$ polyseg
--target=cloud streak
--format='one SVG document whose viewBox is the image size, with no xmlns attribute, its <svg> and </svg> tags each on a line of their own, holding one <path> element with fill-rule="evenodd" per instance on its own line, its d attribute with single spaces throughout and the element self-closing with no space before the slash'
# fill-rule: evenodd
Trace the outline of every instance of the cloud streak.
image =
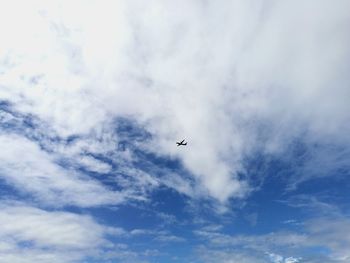
<svg viewBox="0 0 350 263">
<path fill-rule="evenodd" d="M 52 205 L 75 205 L 83 207 L 94 206 L 104 204 L 113 204 L 122 202 L 124 197 L 120 194 L 109 190 L 99 183 L 72 170 L 67 170 L 57 165 L 50 155 L 40 149 L 36 143 L 22 137 L 12 135 L 0 134 L 0 144 L 3 150 L 0 152 L 1 176 L 10 186 L 14 187 L 20 192 L 33 194 L 35 198 L 44 203 Z"/>
</svg>

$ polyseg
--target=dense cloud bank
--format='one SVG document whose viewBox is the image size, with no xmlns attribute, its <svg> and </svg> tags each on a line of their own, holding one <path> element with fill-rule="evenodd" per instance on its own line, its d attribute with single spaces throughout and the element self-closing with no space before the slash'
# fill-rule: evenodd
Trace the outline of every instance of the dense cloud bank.
<svg viewBox="0 0 350 263">
<path fill-rule="evenodd" d="M 89 134 L 91 130 L 113 134 L 112 119 L 120 116 L 132 118 L 152 134 L 154 141 L 151 151 L 180 158 L 199 183 L 205 187 L 208 195 L 223 202 L 232 197 L 244 197 L 249 191 L 249 185 L 238 177 L 239 172 L 244 172 L 243 161 L 258 150 L 268 154 L 283 154 L 294 140 L 302 137 L 307 146 L 320 143 L 332 147 L 348 145 L 349 111 L 349 78 L 347 73 L 349 68 L 348 1 L 334 2 L 323 0 L 296 4 L 292 1 L 227 1 L 216 3 L 201 1 L 160 2 L 114 1 L 65 4 L 36 2 L 20 9 L 16 9 L 16 3 L 6 5 L 1 12 L 3 40 L 1 44 L 1 97 L 13 103 L 19 111 L 34 114 L 51 125 L 53 129 L 63 136 L 78 134 Z M 174 140 L 185 137 L 190 145 L 181 151 L 174 147 Z M 350 155 L 344 151 L 335 158 L 341 166 Z M 315 161 L 322 162 L 325 157 L 317 156 Z"/>
</svg>

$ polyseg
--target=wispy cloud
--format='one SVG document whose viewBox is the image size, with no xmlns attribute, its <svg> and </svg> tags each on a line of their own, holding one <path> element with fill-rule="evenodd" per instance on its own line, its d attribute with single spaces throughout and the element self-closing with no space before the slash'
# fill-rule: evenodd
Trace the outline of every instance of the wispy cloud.
<svg viewBox="0 0 350 263">
<path fill-rule="evenodd" d="M 285 258 L 282 256 L 277 254 L 271 253 L 267 253 L 268 257 L 269 256 L 272 263 L 295 263 L 300 262 L 301 258 L 297 258 L 291 257 Z"/>
<path fill-rule="evenodd" d="M 197 258 L 201 260 L 196 262 L 215 263 L 213 262 L 234 263 L 238 262 L 247 263 L 267 263 L 266 258 L 262 257 L 258 255 L 254 255 L 253 253 L 246 253 L 241 251 L 231 250 L 221 250 L 217 249 L 209 248 L 205 246 L 202 246 L 198 247 L 196 252 Z"/>
<path fill-rule="evenodd" d="M 300 224 L 297 231 L 285 230 L 284 232 L 282 229 L 278 231 L 260 235 L 229 235 L 221 231 L 210 230 L 206 228 L 195 230 L 194 234 L 206 241 L 209 248 L 217 251 L 228 250 L 244 252 L 252 251 L 258 255 L 269 255 L 272 262 L 304 262 L 299 258 L 308 258 L 312 263 L 315 258 L 309 256 L 305 251 L 316 249 L 320 249 L 328 251 L 330 253 L 322 253 L 324 260 L 346 262 L 350 259 L 350 255 L 347 248 L 350 244 L 350 239 L 343 233 L 347 233 L 350 223 L 349 219 L 343 215 L 334 215 L 330 214 L 328 217 L 323 216 L 310 219 Z"/>
<path fill-rule="evenodd" d="M 162 242 L 166 243 L 177 242 L 185 242 L 186 240 L 185 238 L 175 235 L 166 230 L 161 230 L 141 229 L 132 229 L 134 230 L 130 231 L 131 236 L 152 236 L 154 241 Z"/>
<path fill-rule="evenodd" d="M 116 204 L 122 202 L 124 198 L 122 194 L 109 190 L 98 182 L 87 177 L 72 170 L 67 170 L 56 164 L 54 159 L 50 155 L 44 151 L 35 143 L 25 138 L 16 135 L 0 134 L 0 145 L 3 149 L 0 153 L 1 171 L 1 177 L 12 187 L 21 192 L 32 194 L 38 200 L 51 205 L 76 205 L 84 207 L 94 206 L 104 204 Z"/>
</svg>

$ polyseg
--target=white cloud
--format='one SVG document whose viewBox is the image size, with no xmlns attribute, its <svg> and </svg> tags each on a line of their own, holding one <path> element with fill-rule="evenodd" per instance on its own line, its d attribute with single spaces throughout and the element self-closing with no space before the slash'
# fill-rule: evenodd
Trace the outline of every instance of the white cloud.
<svg viewBox="0 0 350 263">
<path fill-rule="evenodd" d="M 295 263 L 300 262 L 301 258 L 287 257 L 289 258 L 285 258 L 285 263 Z"/>
<path fill-rule="evenodd" d="M 216 262 L 229 263 L 266 263 L 267 261 L 262 257 L 258 255 L 252 253 L 248 253 L 240 251 L 232 250 L 229 249 L 225 250 L 214 249 L 204 246 L 199 246 L 197 249 L 197 254 L 198 258 L 202 261 L 199 262 L 212 263 Z"/>
<path fill-rule="evenodd" d="M 185 238 L 175 235 L 172 234 L 168 231 L 164 230 L 160 230 L 142 229 L 132 229 L 134 230 L 130 231 L 131 236 L 138 236 L 142 235 L 149 236 L 153 236 L 153 240 L 156 241 L 168 243 L 169 242 L 185 242 L 186 240 Z"/>
<path fill-rule="evenodd" d="M 154 239 L 157 241 L 169 243 L 167 242 L 184 242 L 187 240 L 182 237 L 181 237 L 174 235 L 164 234 L 162 234 L 158 236 Z"/>
<path fill-rule="evenodd" d="M 130 200 L 147 200 L 147 193 L 163 184 L 191 197 L 210 197 L 219 202 L 218 211 L 226 211 L 224 205 L 232 197 L 243 198 L 252 190 L 248 182 L 238 175 L 244 172 L 245 159 L 260 151 L 267 155 L 293 157 L 285 153 L 292 152 L 293 142 L 300 139 L 305 145 L 308 155 L 301 157 L 302 165 L 290 177 L 291 188 L 308 179 L 328 175 L 340 168 L 347 171 L 349 167 L 350 125 L 349 87 L 349 46 L 350 2 L 346 0 L 292 1 L 182 1 L 102 1 L 32 1 L 28 3 L 14 0 L 0 8 L 0 99 L 12 103 L 14 111 L 34 116 L 47 125 L 41 129 L 64 139 L 71 135 L 79 135 L 70 145 L 58 144 L 39 136 L 41 143 L 53 152 L 42 150 L 36 141 L 16 135 L 0 134 L 0 177 L 19 192 L 32 195 L 43 204 L 56 206 L 71 205 L 82 207 L 117 204 Z M 89 251 L 94 252 L 108 243 L 104 236 L 107 232 L 124 233 L 121 229 L 111 230 L 94 222 L 91 218 L 64 212 L 49 212 L 35 208 L 22 206 L 10 207 L 4 206 L 0 212 L 0 262 L 69 262 L 79 260 Z M 298 262 L 299 258 L 280 256 L 279 247 L 292 249 L 320 246 L 328 248 L 334 261 L 349 261 L 349 222 L 346 218 L 321 219 L 303 223 L 304 232 L 281 231 L 264 235 L 232 236 L 220 232 L 221 226 L 210 225 L 194 232 L 213 247 L 223 249 L 200 248 L 200 257 L 205 262 L 266 262 L 262 258 L 235 248 L 258 252 L 277 251 L 271 258 L 276 262 Z M 132 166 L 136 158 L 130 150 L 115 152 L 119 139 L 115 132 L 115 120 L 119 117 L 130 118 L 153 135 L 152 143 L 135 142 L 135 146 L 162 156 L 180 159 L 192 180 L 167 169 L 153 167 L 152 173 Z M 123 188 L 122 192 L 115 192 L 73 168 L 79 165 L 97 173 L 121 173 L 105 179 Z M 148 235 L 161 242 L 181 242 L 186 240 L 169 232 L 135 229 L 127 236 Z M 137 258 L 135 253 L 121 247 L 115 247 L 116 251 L 107 253 L 106 258 Z M 116 172 L 110 164 L 84 153 L 102 154 L 118 164 Z M 188 147 L 177 148 L 174 142 L 181 138 L 188 140 Z M 58 165 L 59 158 L 65 158 L 72 164 L 72 169 Z M 1 121 L 9 121 L 11 114 L 1 114 Z M 328 208 L 325 204 L 315 202 L 314 206 Z M 248 219 L 254 224 L 256 215 Z"/>
<path fill-rule="evenodd" d="M 87 256 L 99 256 L 99 249 L 113 247 L 112 243 L 106 239 L 106 235 L 119 235 L 125 233 L 122 229 L 107 227 L 96 223 L 91 217 L 67 212 L 53 211 L 47 211 L 32 207 L 19 204 L 7 203 L 1 205 L 0 218 L 0 222 L 2 226 L 0 230 L 0 262 L 74 262 L 81 260 Z"/>
<path fill-rule="evenodd" d="M 350 260 L 350 254 L 349 250 L 350 242 L 350 236 L 346 233 L 349 233 L 350 229 L 350 219 L 345 217 L 341 217 L 339 218 L 320 218 L 308 221 L 306 226 L 310 234 L 310 239 L 308 240 L 310 245 L 317 245 L 321 246 L 326 247 L 331 250 L 331 255 L 332 259 L 337 260 L 341 262 L 346 262 Z"/>
<path fill-rule="evenodd" d="M 205 228 L 193 231 L 195 235 L 207 243 L 208 247 L 221 253 L 228 250 L 232 250 L 244 253 L 248 251 L 252 251 L 258 255 L 267 255 L 271 262 L 278 263 L 307 262 L 314 262 L 318 258 L 314 255 L 309 255 L 308 251 L 315 251 L 314 249 L 322 249 L 328 252 L 323 255 L 319 255 L 321 261 L 328 262 L 348 262 L 350 258 L 349 248 L 350 244 L 350 239 L 348 234 L 350 227 L 350 221 L 348 217 L 340 214 L 334 215 L 330 214 L 329 216 L 321 216 L 307 220 L 301 224 L 297 231 L 285 231 L 281 230 L 259 235 L 230 235 L 214 229 L 212 230 Z M 265 251 L 274 251 L 273 253 Z"/>
<path fill-rule="evenodd" d="M 272 247 L 276 246 L 283 247 L 293 247 L 299 244 L 305 244 L 309 237 L 306 234 L 280 231 L 275 233 L 273 232 L 263 235 L 238 235 L 232 236 L 221 232 L 215 231 L 195 230 L 194 233 L 195 234 L 203 239 L 208 241 L 211 244 L 220 247 L 242 247 L 252 249 L 259 251 L 264 251 L 268 250 Z"/>
<path fill-rule="evenodd" d="M 219 231 L 224 227 L 222 225 L 210 224 L 212 225 L 208 225 L 202 228 L 203 232 L 204 231 L 212 232 Z"/>
<path fill-rule="evenodd" d="M 60 135 L 85 134 L 119 116 L 132 117 L 154 135 L 154 144 L 148 148 L 158 154 L 180 158 L 199 184 L 206 189 L 206 194 L 224 203 L 231 197 L 244 197 L 251 190 L 246 181 L 239 178 L 238 174 L 244 171 L 244 159 L 261 150 L 268 154 L 281 154 L 294 139 L 302 135 L 307 144 L 325 141 L 333 147 L 350 145 L 348 96 L 349 40 L 347 29 L 350 22 L 349 1 L 302 1 L 265 2 L 257 1 L 226 1 L 217 3 L 195 1 L 165 2 L 153 1 L 145 3 L 125 1 L 78 1 L 70 3 L 35 1 L 18 10 L 16 2 L 4 6 L 0 12 L 2 61 L 0 67 L 1 97 L 14 103 L 18 110 L 34 114 L 51 125 Z M 168 180 L 168 184 L 175 185 L 182 193 L 191 192 L 185 183 Z M 189 144 L 180 150 L 173 143 L 180 138 L 186 138 Z M 343 165 L 348 153 L 335 156 L 338 165 Z M 104 132 L 113 133 L 112 128 Z"/>
<path fill-rule="evenodd" d="M 88 170 L 100 173 L 108 173 L 111 171 L 112 167 L 108 164 L 102 161 L 96 159 L 90 156 L 82 156 L 81 158 L 80 156 L 79 164 L 83 166 Z"/>
<path fill-rule="evenodd" d="M 271 253 L 267 253 L 270 258 L 271 262 L 274 263 L 295 263 L 300 262 L 301 258 L 289 257 L 285 258 L 282 256 L 277 254 Z"/>
<path fill-rule="evenodd" d="M 2 150 L 0 152 L 0 175 L 10 186 L 15 187 L 18 191 L 31 194 L 40 201 L 52 205 L 76 205 L 84 207 L 94 206 L 104 204 L 116 204 L 124 201 L 125 194 L 111 191 L 98 182 L 74 171 L 65 169 L 55 163 L 55 159 L 51 155 L 40 149 L 38 145 L 32 141 L 20 136 L 4 134 L 0 134 L 0 146 Z"/>
<path fill-rule="evenodd" d="M 276 254 L 272 253 L 268 253 L 269 259 L 270 257 L 271 262 L 276 263 L 282 263 L 283 261 L 283 256 Z"/>
</svg>

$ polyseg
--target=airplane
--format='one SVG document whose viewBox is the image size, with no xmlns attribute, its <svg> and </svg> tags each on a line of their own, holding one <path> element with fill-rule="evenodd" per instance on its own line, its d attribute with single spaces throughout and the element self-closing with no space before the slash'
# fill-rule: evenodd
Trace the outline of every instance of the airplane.
<svg viewBox="0 0 350 263">
<path fill-rule="evenodd" d="M 177 146 L 184 145 L 182 146 L 186 146 L 187 145 L 187 141 L 185 144 L 184 142 L 185 140 L 180 141 L 182 142 L 176 142 Z"/>
</svg>

